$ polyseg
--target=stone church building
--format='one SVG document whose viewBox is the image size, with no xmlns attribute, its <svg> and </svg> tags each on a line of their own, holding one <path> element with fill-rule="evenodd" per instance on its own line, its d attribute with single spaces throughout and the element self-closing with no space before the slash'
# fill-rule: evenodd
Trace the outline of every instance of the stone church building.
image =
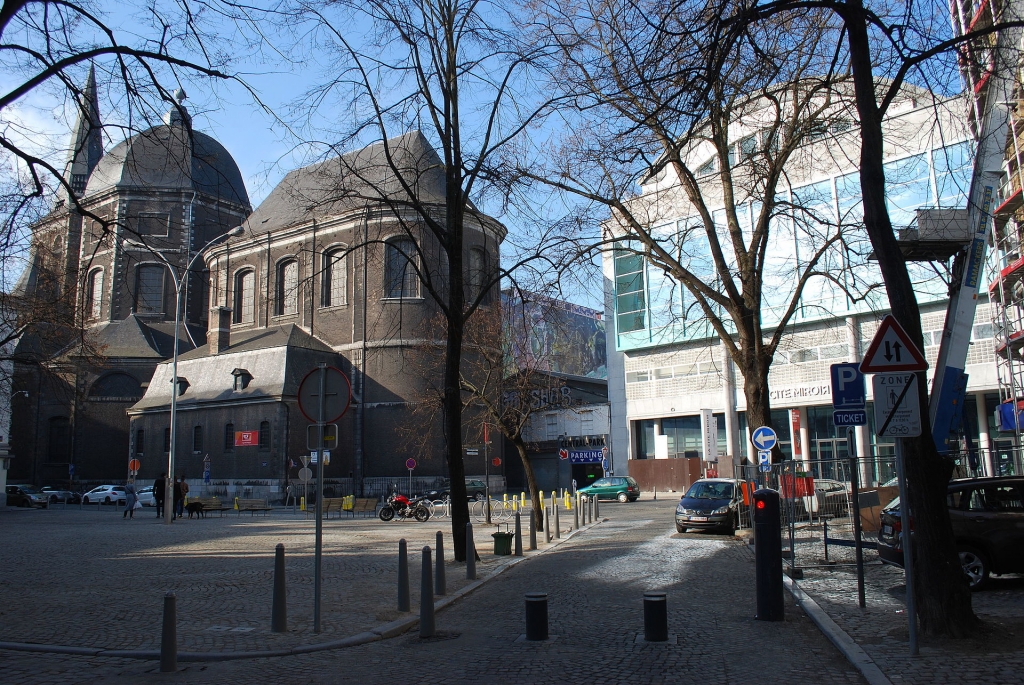
<svg viewBox="0 0 1024 685">
<path fill-rule="evenodd" d="M 364 481 L 403 478 L 408 457 L 418 460 L 416 476 L 444 476 L 446 468 L 439 432 L 424 426 L 441 421 L 423 406 L 440 375 L 439 298 L 445 297 L 446 256 L 415 208 L 443 222 L 445 201 L 444 163 L 418 131 L 290 172 L 253 212 L 239 170 L 230 154 L 214 139 L 194 129 L 181 98 L 159 124 L 103 152 L 94 81 L 90 78 L 67 162 L 67 180 L 78 206 L 67 197 L 33 231 L 32 259 L 15 292 L 25 302 L 42 299 L 62 303 L 59 318 L 22 339 L 23 359 L 17 366 L 13 410 L 11 481 L 66 482 L 71 471 L 80 484 L 123 481 L 130 456 L 141 460 L 140 478 L 148 480 L 165 471 L 169 449 L 175 307 L 179 287 L 183 302 L 179 351 L 175 470 L 197 483 L 208 469 L 211 484 L 244 484 L 272 497 L 295 478 L 301 455 L 307 454 L 307 420 L 296 403 L 299 384 L 321 361 L 342 370 L 352 383 L 352 405 L 338 422 L 339 438 L 325 475 L 359 491 Z M 503 225 L 472 210 L 466 216 L 467 295 L 476 297 L 497 277 Z M 81 322 L 86 334 L 75 336 L 75 326 L 53 336 L 61 321 Z M 483 465 L 467 460 L 466 473 L 483 472 Z M 255 434 L 251 442 L 237 439 L 241 432 Z"/>
</svg>

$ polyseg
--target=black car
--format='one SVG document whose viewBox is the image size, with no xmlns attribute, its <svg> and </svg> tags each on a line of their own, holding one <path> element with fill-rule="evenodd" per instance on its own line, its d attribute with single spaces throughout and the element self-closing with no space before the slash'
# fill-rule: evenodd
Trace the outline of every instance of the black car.
<svg viewBox="0 0 1024 685">
<path fill-rule="evenodd" d="M 740 512 L 744 505 L 739 481 L 731 479 L 701 479 L 693 483 L 678 503 L 675 514 L 675 523 L 677 532 L 684 533 L 688 528 L 707 529 L 722 529 L 733 534 L 738 526 Z"/>
<path fill-rule="evenodd" d="M 1002 477 L 955 480 L 949 483 L 947 499 L 954 537 L 962 566 L 972 590 L 978 590 L 986 585 L 991 574 L 1024 573 L 1024 477 Z M 900 502 L 898 498 L 882 509 L 878 548 L 879 558 L 884 562 L 903 567 L 903 554 L 900 539 Z"/>
<path fill-rule="evenodd" d="M 467 499 L 481 501 L 485 498 L 485 486 L 484 481 L 465 478 Z M 450 480 L 445 479 L 434 489 L 423 494 L 432 500 L 445 499 L 450 497 Z"/>
</svg>

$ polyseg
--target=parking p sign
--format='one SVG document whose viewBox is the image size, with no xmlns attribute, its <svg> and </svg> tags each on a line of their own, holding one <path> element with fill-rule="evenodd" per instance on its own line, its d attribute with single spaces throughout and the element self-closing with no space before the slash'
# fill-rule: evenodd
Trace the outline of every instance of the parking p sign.
<svg viewBox="0 0 1024 685">
<path fill-rule="evenodd" d="M 831 365 L 831 388 L 834 410 L 833 419 L 835 426 L 843 426 L 866 425 L 866 393 L 864 376 L 856 363 L 842 363 Z"/>
</svg>

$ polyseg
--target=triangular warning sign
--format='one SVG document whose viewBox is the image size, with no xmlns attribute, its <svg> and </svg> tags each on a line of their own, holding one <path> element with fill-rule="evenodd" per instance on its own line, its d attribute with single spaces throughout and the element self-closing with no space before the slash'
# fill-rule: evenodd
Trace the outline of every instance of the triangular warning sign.
<svg viewBox="0 0 1024 685">
<path fill-rule="evenodd" d="M 924 371 L 928 366 L 922 354 L 893 316 L 886 315 L 868 348 L 860 365 L 860 372 L 865 373 Z"/>
</svg>

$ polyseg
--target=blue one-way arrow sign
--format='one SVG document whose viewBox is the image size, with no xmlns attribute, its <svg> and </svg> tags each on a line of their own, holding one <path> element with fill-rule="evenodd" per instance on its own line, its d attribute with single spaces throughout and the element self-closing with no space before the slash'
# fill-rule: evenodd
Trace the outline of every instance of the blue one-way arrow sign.
<svg viewBox="0 0 1024 685">
<path fill-rule="evenodd" d="M 752 435 L 752 444 L 759 450 L 770 450 L 777 444 L 777 436 L 773 429 L 766 426 L 756 428 Z"/>
</svg>

